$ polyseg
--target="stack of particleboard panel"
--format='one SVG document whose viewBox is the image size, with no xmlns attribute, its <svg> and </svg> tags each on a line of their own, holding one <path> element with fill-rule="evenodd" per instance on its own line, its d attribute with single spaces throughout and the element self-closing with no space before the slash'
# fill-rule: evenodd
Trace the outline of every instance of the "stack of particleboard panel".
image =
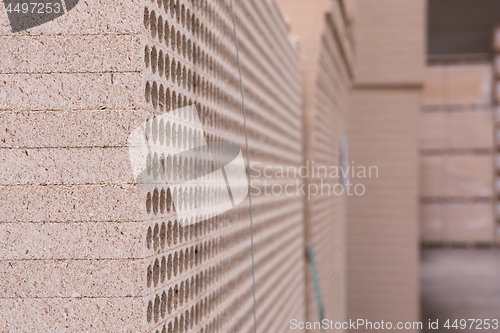
<svg viewBox="0 0 500 333">
<path fill-rule="evenodd" d="M 422 111 L 420 116 L 421 122 L 420 142 L 421 156 L 420 164 L 421 176 L 421 239 L 423 243 L 456 243 L 467 244 L 484 243 L 491 244 L 493 237 L 492 201 L 493 197 L 493 124 L 491 100 L 491 65 L 487 63 L 472 64 L 462 63 L 435 63 L 427 67 Z"/>
<path fill-rule="evenodd" d="M 333 193 L 333 187 L 341 182 L 340 177 L 330 177 L 331 166 L 339 167 L 340 157 L 340 139 L 346 134 L 349 109 L 349 94 L 351 86 L 353 54 L 349 20 L 346 10 L 341 7 L 346 4 L 337 0 L 317 0 L 313 3 L 301 0 L 280 0 L 285 15 L 289 18 L 293 34 L 297 36 L 301 48 L 304 98 L 305 153 L 304 165 L 309 165 L 311 173 L 306 183 L 311 192 L 306 194 L 305 200 L 306 214 L 306 242 L 315 246 L 316 250 L 319 283 L 325 310 L 325 317 L 336 322 L 343 322 L 346 317 L 346 195 L 337 190 L 338 195 Z M 314 289 L 311 262 L 307 269 L 307 289 L 308 321 L 313 322 L 319 321 L 318 305 Z M 312 174 L 312 165 L 316 168 L 322 166 L 327 168 L 328 176 L 324 172 Z"/>
<path fill-rule="evenodd" d="M 229 1 L 183 0 L 120 0 L 83 2 L 63 17 L 22 33 L 11 33 L 4 7 L 0 5 L 0 42 L 3 59 L 0 63 L 0 150 L 2 165 L 0 176 L 0 282 L 0 332 L 253 332 L 252 273 L 248 201 L 218 217 L 181 228 L 165 198 L 155 190 L 148 191 L 135 185 L 129 161 L 127 139 L 132 130 L 151 117 L 190 104 L 196 105 L 208 141 L 231 141 L 245 148 L 238 69 Z M 266 165 L 300 166 L 302 160 L 301 86 L 299 52 L 276 5 L 271 0 L 234 1 L 247 105 L 249 142 L 251 161 Z M 288 329 L 290 318 L 305 320 L 305 304 L 303 202 L 302 197 L 282 195 L 256 196 L 253 201 L 256 276 L 257 318 L 260 332 L 276 332 Z M 295 183 L 295 179 L 278 179 L 272 176 L 267 183 Z"/>
<path fill-rule="evenodd" d="M 494 108 L 494 138 L 495 154 L 494 159 L 495 161 L 494 165 L 495 171 L 494 188 L 495 198 L 494 203 L 495 207 L 494 211 L 495 229 L 494 235 L 496 244 L 500 244 L 500 26 L 497 26 L 493 32 L 493 51 L 494 55 L 493 62 L 493 90 L 492 92 Z"/>
<path fill-rule="evenodd" d="M 368 168 L 372 166 L 378 168 L 378 175 L 373 171 L 370 178 L 353 177 L 350 182 L 365 186 L 366 194 L 350 196 L 348 200 L 348 317 L 354 320 L 361 318 L 373 322 L 382 320 L 394 322 L 419 320 L 419 291 L 418 273 L 419 257 L 418 234 L 418 120 L 424 71 L 425 47 L 425 0 L 392 0 L 370 1 L 358 0 L 356 8 L 356 23 L 355 27 L 356 55 L 355 85 L 351 98 L 348 144 L 350 162 L 357 166 Z M 363 332 L 377 332 L 366 328 Z M 416 327 L 409 332 L 419 332 Z"/>
</svg>

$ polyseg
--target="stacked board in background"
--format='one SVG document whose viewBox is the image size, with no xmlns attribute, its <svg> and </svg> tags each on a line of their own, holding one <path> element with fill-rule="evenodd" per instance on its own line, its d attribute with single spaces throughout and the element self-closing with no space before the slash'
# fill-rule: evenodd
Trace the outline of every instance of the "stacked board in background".
<svg viewBox="0 0 500 333">
<path fill-rule="evenodd" d="M 500 244 L 500 26 L 497 26 L 493 31 L 493 67 L 492 71 L 493 81 L 493 87 L 492 91 L 494 110 L 494 149 L 495 153 L 494 160 L 494 217 L 494 226 L 495 230 L 494 235 L 496 244 Z"/>
<path fill-rule="evenodd" d="M 420 139 L 421 201 L 421 239 L 424 244 L 455 244 L 459 245 L 492 244 L 494 237 L 493 202 L 494 198 L 493 181 L 493 125 L 491 95 L 491 66 L 489 62 L 479 63 L 454 62 L 442 63 L 437 62 L 427 66 L 422 111 L 420 115 L 421 125 Z"/>
<path fill-rule="evenodd" d="M 349 98 L 351 86 L 353 65 L 353 45 L 351 29 L 354 9 L 352 1 L 330 0 L 315 0 L 313 6 L 310 1 L 298 0 L 279 0 L 285 14 L 290 20 L 292 34 L 297 36 L 302 53 L 302 81 L 304 93 L 304 165 L 331 167 L 340 165 L 340 142 L 347 132 L 349 113 Z M 324 186 L 324 191 L 305 197 L 305 234 L 306 244 L 315 246 L 319 286 L 324 304 L 324 316 L 335 322 L 343 322 L 346 317 L 346 255 L 347 223 L 346 212 L 347 194 L 333 194 L 333 187 L 341 182 L 340 178 L 325 177 L 324 173 L 316 173 L 305 180 L 312 193 Z M 312 322 L 320 320 L 312 273 L 314 268 L 309 260 L 305 273 L 307 284 L 307 319 Z M 309 332 L 320 332 L 318 328 Z"/>
<path fill-rule="evenodd" d="M 348 130 L 349 163 L 367 168 L 374 166 L 378 168 L 378 175 L 372 174 L 371 178 L 353 178 L 351 183 L 365 185 L 366 193 L 360 196 L 352 195 L 348 199 L 348 318 L 354 320 L 361 318 L 370 321 L 419 321 L 418 240 L 418 130 L 417 121 L 419 113 L 425 61 L 425 0 L 384 0 L 370 1 L 358 0 L 356 4 L 355 46 L 356 62 Z M 406 332 L 418 332 L 417 328 Z M 367 329 L 363 332 L 378 332 Z"/>
</svg>

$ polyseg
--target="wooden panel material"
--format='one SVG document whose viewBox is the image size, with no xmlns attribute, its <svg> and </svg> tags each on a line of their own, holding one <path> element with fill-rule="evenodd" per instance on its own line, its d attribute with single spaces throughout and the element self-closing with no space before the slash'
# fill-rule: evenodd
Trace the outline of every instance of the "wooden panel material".
<svg viewBox="0 0 500 333">
<path fill-rule="evenodd" d="M 444 66 L 440 65 L 436 65 L 432 66 L 427 66 L 425 70 L 425 76 L 424 83 L 422 100 L 423 102 L 423 106 L 441 106 L 446 104 L 445 95 L 445 91 L 443 83 L 444 79 Z"/>
<path fill-rule="evenodd" d="M 464 106 L 487 105 L 491 105 L 491 90 L 492 68 L 490 63 L 482 64 L 439 65 L 428 66 L 425 72 L 425 77 L 423 101 L 425 106 Z"/>
<path fill-rule="evenodd" d="M 440 149 L 491 149 L 493 146 L 493 118 L 492 111 L 489 109 L 484 111 L 444 112 L 423 112 L 420 116 L 420 148 L 425 150 Z"/>
<path fill-rule="evenodd" d="M 499 103 L 500 105 L 500 81 L 497 81 L 494 88 L 495 89 L 494 94 L 495 103 L 498 105 Z"/>
<path fill-rule="evenodd" d="M 374 1 L 358 0 L 356 8 L 357 12 L 356 41 L 357 62 L 356 83 L 365 85 L 378 84 L 416 84 L 420 85 L 423 79 L 425 62 L 425 13 L 426 1 L 420 0 L 380 0 Z"/>
<path fill-rule="evenodd" d="M 499 172 L 500 170 L 500 154 L 496 154 L 494 157 L 494 164 L 496 172 Z"/>
<path fill-rule="evenodd" d="M 447 240 L 451 242 L 463 242 L 468 243 L 485 242 L 489 243 L 493 241 L 493 229 L 492 208 L 490 204 L 452 204 L 448 206 L 448 220 L 446 228 Z"/>
<path fill-rule="evenodd" d="M 420 160 L 421 170 L 420 178 L 421 180 L 421 197 L 440 197 L 444 195 L 445 191 L 443 187 L 442 177 L 443 171 L 443 166 L 444 160 L 442 156 L 422 156 Z"/>
<path fill-rule="evenodd" d="M 492 195 L 493 177 L 493 162 L 491 156 L 473 155 L 468 155 L 464 156 L 422 156 L 420 161 L 421 167 L 421 197 L 465 197 L 469 198 L 476 197 L 487 197 Z"/>
<path fill-rule="evenodd" d="M 470 244 L 482 242 L 492 242 L 494 229 L 493 227 L 492 208 L 491 204 L 485 203 L 477 203 L 445 204 L 421 204 L 421 240 L 424 242 L 439 242 L 466 243 Z"/>
<path fill-rule="evenodd" d="M 439 242 L 443 240 L 443 213 L 441 204 L 422 204 L 421 207 L 421 240 L 424 242 Z"/>
<path fill-rule="evenodd" d="M 500 193 L 500 178 L 496 178 L 495 180 L 494 189 L 496 193 Z M 500 213 L 498 215 L 500 218 Z"/>
<path fill-rule="evenodd" d="M 448 85 L 449 97 L 449 103 L 452 105 L 470 105 L 481 104 L 479 105 L 491 104 L 491 76 L 492 72 L 490 63 L 485 64 L 455 65 L 448 66 L 448 74 L 445 78 L 444 84 Z"/>
<path fill-rule="evenodd" d="M 497 105 L 493 106 L 494 121 L 498 128 L 498 125 L 500 125 L 500 106 Z"/>
<path fill-rule="evenodd" d="M 442 149 L 446 147 L 445 142 L 445 120 L 447 115 L 443 112 L 424 112 L 420 114 L 420 148 L 425 150 L 432 149 Z"/>
<path fill-rule="evenodd" d="M 497 54 L 495 57 L 493 67 L 494 65 L 494 71 L 498 77 L 499 75 L 500 77 L 500 54 Z"/>
<path fill-rule="evenodd" d="M 493 146 L 493 118 L 491 109 L 486 111 L 468 112 L 452 112 L 449 114 L 450 128 L 450 148 L 455 149 L 491 149 Z"/>
<path fill-rule="evenodd" d="M 355 179 L 366 186 L 366 193 L 361 196 L 348 197 L 348 244 L 349 248 L 348 267 L 348 310 L 349 318 L 365 318 L 372 321 L 379 320 L 395 321 L 418 320 L 418 244 L 419 236 L 418 215 L 419 211 L 418 198 L 418 160 L 417 156 L 418 138 L 417 125 L 420 108 L 420 90 L 391 89 L 369 90 L 354 90 L 352 98 L 349 144 L 349 159 L 356 161 L 356 165 L 378 166 L 380 177 L 369 179 Z"/>
<path fill-rule="evenodd" d="M 363 318 L 370 321 L 419 321 L 419 296 L 418 265 L 419 259 L 418 192 L 419 182 L 418 157 L 419 137 L 418 126 L 421 107 L 421 86 L 423 82 L 425 59 L 425 0 L 379 0 L 375 1 L 357 0 L 357 7 L 355 49 L 356 54 L 355 87 L 352 98 L 349 128 L 349 158 L 358 165 L 378 167 L 380 177 L 352 180 L 364 185 L 367 191 L 362 195 L 348 197 L 348 319 Z M 367 329 L 366 333 L 377 332 L 377 329 Z M 407 330 L 415 333 L 419 330 Z"/>
<path fill-rule="evenodd" d="M 490 196 L 492 195 L 493 171 L 493 162 L 491 156 L 478 156 L 450 156 L 446 158 L 446 179 L 444 180 L 446 188 L 446 195 L 452 197 L 471 197 Z"/>
<path fill-rule="evenodd" d="M 351 85 L 351 65 L 353 60 L 349 30 L 345 25 L 344 16 L 338 0 L 278 0 L 284 12 L 288 16 L 293 35 L 300 40 L 302 55 L 301 59 L 303 92 L 303 129 L 305 149 L 304 156 L 307 161 L 323 165 L 338 165 L 340 138 L 345 135 L 348 127 L 349 103 L 349 93 Z M 343 321 L 346 317 L 346 281 L 345 277 L 347 244 L 346 239 L 346 196 L 331 196 L 324 193 L 305 200 L 304 229 L 304 240 L 306 244 L 315 244 L 316 262 L 318 266 L 318 277 L 323 295 L 323 304 L 325 316 L 334 321 Z M 318 321 L 320 316 L 314 292 L 314 285 L 310 264 L 305 267 L 306 291 L 305 311 L 308 321 Z M 320 180 L 312 177 L 305 182 L 316 186 Z M 333 186 L 336 180 L 324 180 Z M 307 330 L 311 333 L 321 332 L 318 330 Z"/>
</svg>

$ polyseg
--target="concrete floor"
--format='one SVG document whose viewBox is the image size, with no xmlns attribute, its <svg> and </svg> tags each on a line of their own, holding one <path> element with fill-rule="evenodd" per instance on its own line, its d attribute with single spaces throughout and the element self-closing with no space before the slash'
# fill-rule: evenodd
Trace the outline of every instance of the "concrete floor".
<svg viewBox="0 0 500 333">
<path fill-rule="evenodd" d="M 435 333 L 446 332 L 500 332 L 500 328 L 496 330 L 484 330 L 469 329 L 470 321 L 465 330 L 446 329 L 442 327 L 447 319 L 500 319 L 500 249 L 423 249 L 421 261 L 421 304 L 423 327 L 423 332 L 431 332 Z M 439 330 L 431 330 L 427 329 L 429 318 L 433 321 L 439 319 Z"/>
</svg>

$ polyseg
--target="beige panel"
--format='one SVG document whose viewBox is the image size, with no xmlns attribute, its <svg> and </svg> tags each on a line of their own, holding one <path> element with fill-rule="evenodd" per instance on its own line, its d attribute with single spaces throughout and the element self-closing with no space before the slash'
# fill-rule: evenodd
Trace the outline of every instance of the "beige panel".
<svg viewBox="0 0 500 333">
<path fill-rule="evenodd" d="M 449 87 L 448 92 L 449 103 L 453 105 L 471 105 L 478 104 L 482 105 L 487 104 L 491 104 L 491 64 L 485 64 L 461 65 L 454 65 L 448 66 L 448 73 L 443 82 L 444 85 Z"/>
<path fill-rule="evenodd" d="M 425 150 L 430 149 L 442 149 L 446 147 L 445 134 L 445 122 L 448 116 L 443 112 L 422 112 L 420 115 L 420 148 Z"/>
<path fill-rule="evenodd" d="M 493 179 L 493 162 L 490 156 L 471 155 L 465 156 L 422 156 L 420 160 L 421 170 L 421 197 L 485 197 L 492 195 Z"/>
<path fill-rule="evenodd" d="M 0 160 L 5 166 L 0 171 L 0 185 L 26 185 L 30 184 L 47 185 L 63 184 L 68 185 L 84 184 L 88 185 L 107 184 L 121 185 L 133 182 L 133 176 L 130 168 L 128 148 L 57 148 L 39 149 L 35 148 L 5 149 L 0 149 Z M 93 172 L 100 169 L 99 173 Z"/>
<path fill-rule="evenodd" d="M 500 74 L 500 54 L 496 54 L 494 58 L 494 61 L 493 66 L 495 75 L 499 76 Z"/>
<path fill-rule="evenodd" d="M 418 161 L 417 157 L 418 135 L 417 122 L 420 110 L 420 93 L 419 89 L 411 90 L 377 90 L 355 90 L 352 97 L 349 145 L 350 159 L 355 160 L 357 164 L 368 166 L 375 165 L 379 168 L 379 178 L 359 180 L 366 186 L 366 195 L 350 197 L 348 201 L 348 263 L 348 308 L 349 318 L 365 318 L 372 321 L 380 320 L 391 321 L 415 321 L 419 319 L 418 268 L 419 219 L 418 190 Z"/>
<path fill-rule="evenodd" d="M 494 206 L 494 214 L 496 218 L 499 218 L 500 216 L 500 203 L 497 202 Z M 497 179 L 497 185 L 499 181 Z"/>
<path fill-rule="evenodd" d="M 84 109 L 101 110 L 108 109 L 135 110 L 143 105 L 141 90 L 142 76 L 137 72 L 100 73 L 55 73 L 46 74 L 20 74 L 14 75 L 0 74 L 0 81 L 4 81 L 7 77 L 11 80 L 8 104 L 5 109 L 18 111 L 29 110 L 80 110 Z"/>
<path fill-rule="evenodd" d="M 424 94 L 423 101 L 425 106 L 463 106 L 486 105 L 491 104 L 491 91 L 492 69 L 491 64 L 485 63 L 483 64 L 438 65 L 428 66 L 425 72 Z"/>
<path fill-rule="evenodd" d="M 420 227 L 420 237 L 423 242 L 441 242 L 443 239 L 443 206 L 439 204 L 421 204 L 420 220 L 421 218 Z"/>
<path fill-rule="evenodd" d="M 49 36 L 43 35 L 34 36 L 22 35 L 16 38 L 4 35 L 0 37 L 0 44 L 4 53 L 12 55 L 0 63 L 0 72 L 4 73 L 14 69 L 19 73 L 71 72 L 81 71 L 90 72 L 104 72 L 139 71 L 141 67 L 142 48 L 140 36 L 127 34 L 121 35 L 74 35 L 70 36 L 62 35 Z M 77 57 L 74 53 L 74 49 L 81 49 L 84 47 L 93 52 L 79 52 Z M 31 56 L 33 51 L 39 49 L 39 56 L 35 57 Z M 113 60 L 122 57 L 123 61 L 117 62 Z"/>
<path fill-rule="evenodd" d="M 496 105 L 494 105 L 493 107 L 494 121 L 497 128 L 500 123 L 500 106 Z"/>
<path fill-rule="evenodd" d="M 450 138 L 449 140 L 450 148 L 459 149 L 491 149 L 493 146 L 493 117 L 490 109 L 489 111 L 479 112 L 451 112 L 447 118 L 450 124 Z"/>
<path fill-rule="evenodd" d="M 494 98 L 495 102 L 497 105 L 500 104 L 500 82 L 498 81 L 497 81 L 494 86 Z"/>
<path fill-rule="evenodd" d="M 124 298 L 88 298 L 84 297 L 62 298 L 6 298 L 0 299 L 0 306 L 2 310 L 0 317 L 0 326 L 6 332 L 107 332 L 111 331 L 119 333 L 138 332 L 144 332 L 143 320 L 145 303 L 143 298 L 128 297 Z"/>
<path fill-rule="evenodd" d="M 492 195 L 493 180 L 493 161 L 491 156 L 479 156 L 470 155 L 466 156 L 448 156 L 446 163 L 446 172 L 447 176 L 445 180 L 446 188 L 446 195 L 453 197 L 467 197 L 490 196 Z"/>
<path fill-rule="evenodd" d="M 85 110 L 63 111 L 56 110 L 32 112 L 28 111 L 20 112 L 0 112 L 0 148 L 41 148 L 60 147 L 89 148 L 94 146 L 103 147 L 114 147 L 119 146 L 124 147 L 127 143 L 130 128 L 135 128 L 147 117 L 152 113 L 144 113 L 131 109 L 127 111 L 103 109 L 105 110 Z M 68 124 L 78 124 L 78 126 L 68 126 Z"/>
<path fill-rule="evenodd" d="M 445 91 L 443 83 L 444 77 L 444 66 L 440 65 L 430 65 L 425 68 L 425 74 L 423 92 L 423 96 L 422 100 L 424 106 L 431 106 L 442 105 L 446 103 L 445 96 Z"/>
<path fill-rule="evenodd" d="M 302 79 L 304 83 L 304 108 L 307 110 L 308 105 L 313 105 L 315 82 L 318 71 L 320 52 L 320 43 L 321 35 L 325 27 L 324 17 L 329 10 L 331 5 L 329 0 L 314 0 L 314 6 L 301 0 L 279 0 L 278 2 L 284 13 L 289 20 L 291 33 L 299 40 L 302 49 L 307 51 L 301 53 L 302 67 Z M 311 117 L 306 114 L 305 119 Z M 307 120 L 304 127 L 308 126 Z"/>
<path fill-rule="evenodd" d="M 454 242 L 465 242 L 467 243 L 482 242 L 492 243 L 493 239 L 493 229 L 492 208 L 490 204 L 468 204 L 464 205 L 454 204 L 448 205 L 448 219 L 446 227 L 447 241 Z"/>
<path fill-rule="evenodd" d="M 357 15 L 356 36 L 357 67 L 356 78 L 357 84 L 421 84 L 424 75 L 425 53 L 425 12 L 426 2 L 422 0 L 384 0 L 372 1 L 358 0 L 356 5 Z"/>
<path fill-rule="evenodd" d="M 496 150 L 500 147 L 500 69 L 500 25 L 497 25 L 493 30 L 493 49 L 496 54 L 494 55 L 493 68 L 494 78 L 492 86 L 493 94 L 492 92 L 494 107 L 494 139 Z M 493 213 L 495 224 L 493 228 L 493 239 L 497 244 L 500 239 L 500 227 L 498 223 L 500 216 L 500 203 L 497 196 L 500 194 L 500 177 L 498 177 L 500 170 L 500 154 L 495 150 L 494 159 L 495 172 L 494 187 L 495 199 L 493 203 L 494 206 Z"/>
<path fill-rule="evenodd" d="M 496 153 L 498 154 L 495 154 L 493 158 L 494 158 L 494 163 L 495 171 L 498 172 L 500 171 L 500 154 Z"/>
<path fill-rule="evenodd" d="M 500 193 L 500 178 L 498 177 L 496 177 L 494 187 L 494 191 L 495 189 L 496 193 Z M 500 217 L 500 214 L 499 215 Z"/>
<path fill-rule="evenodd" d="M 347 18 L 350 23 L 351 27 L 354 23 L 355 25 L 356 15 L 356 0 L 342 0 L 342 2 L 345 8 Z"/>
<path fill-rule="evenodd" d="M 142 282 L 146 280 L 146 273 L 141 269 L 144 265 L 144 260 L 111 260 L 32 260 L 0 261 L 0 279 L 3 285 L 2 298 L 14 298 L 18 297 L 27 298 L 45 298 L 54 297 L 58 298 L 79 297 L 139 297 L 143 295 L 145 287 Z"/>
<path fill-rule="evenodd" d="M 139 258 L 144 258 L 150 254 L 144 245 L 145 241 L 144 235 L 149 224 L 145 222 L 97 222 L 63 223 L 56 222 L 42 223 L 22 222 L 24 223 L 0 223 L 0 238 L 5 240 L 5 244 L 0 245 L 0 257 L 4 260 L 25 260 L 34 259 L 55 260 L 88 259 L 99 259 L 112 258 L 116 259 Z"/>
<path fill-rule="evenodd" d="M 438 242 L 467 243 L 471 244 L 479 242 L 491 243 L 493 239 L 493 230 L 492 208 L 491 204 L 483 203 L 453 203 L 445 204 L 421 204 L 421 239 L 425 242 Z"/>
<path fill-rule="evenodd" d="M 420 159 L 421 172 L 420 176 L 421 184 L 421 197 L 439 197 L 444 195 L 446 191 L 445 190 L 442 176 L 443 174 L 443 169 L 445 161 L 442 156 L 422 156 Z"/>
<path fill-rule="evenodd" d="M 280 0 L 279 2 L 290 21 L 292 32 L 301 41 L 304 96 L 304 110 L 305 156 L 308 161 L 317 165 L 328 166 L 338 165 L 340 136 L 347 132 L 349 111 L 349 93 L 351 82 L 349 65 L 353 60 L 351 55 L 349 35 L 337 0 L 316 0 L 312 1 L 294 0 Z M 345 321 L 346 314 L 346 196 L 326 195 L 313 196 L 305 202 L 306 243 L 315 245 L 319 280 L 323 298 L 325 316 L 334 321 Z M 307 280 L 307 321 L 320 321 L 310 264 L 305 273 Z M 338 179 L 307 179 L 308 184 L 317 185 L 323 181 L 328 186 L 334 186 Z M 343 53 L 347 54 L 347 59 L 343 58 Z M 312 333 L 320 330 L 308 330 Z"/>
</svg>

